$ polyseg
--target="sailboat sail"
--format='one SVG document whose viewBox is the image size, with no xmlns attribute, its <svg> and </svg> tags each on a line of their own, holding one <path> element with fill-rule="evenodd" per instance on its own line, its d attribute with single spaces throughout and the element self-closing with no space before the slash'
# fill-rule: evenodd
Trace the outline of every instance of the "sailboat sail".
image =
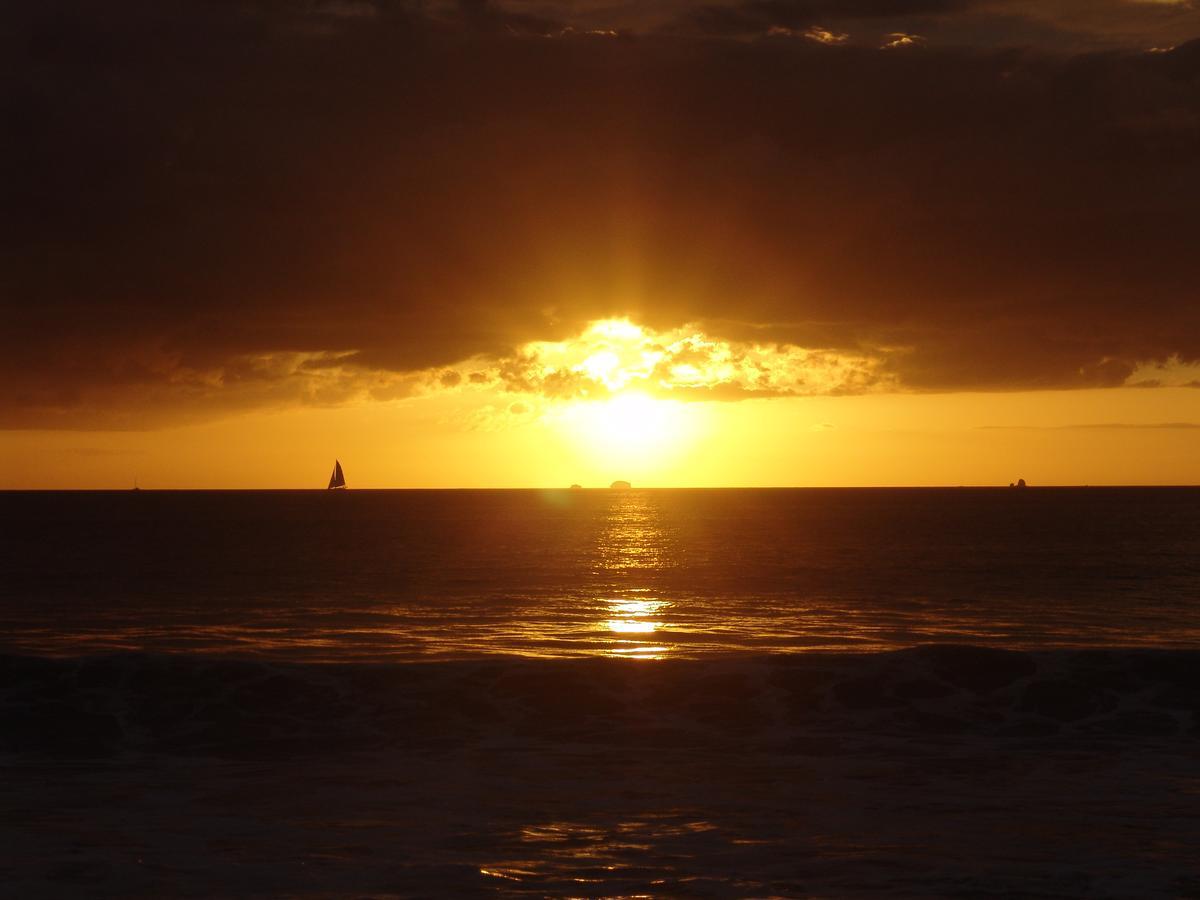
<svg viewBox="0 0 1200 900">
<path fill-rule="evenodd" d="M 335 465 L 328 484 L 328 489 L 344 489 L 346 485 L 342 468 L 339 461 L 335 460 Z"/>
</svg>

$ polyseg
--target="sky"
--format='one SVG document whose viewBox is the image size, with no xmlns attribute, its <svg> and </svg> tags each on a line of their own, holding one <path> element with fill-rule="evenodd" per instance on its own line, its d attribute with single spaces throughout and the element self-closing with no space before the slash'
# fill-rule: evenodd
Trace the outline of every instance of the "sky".
<svg viewBox="0 0 1200 900">
<path fill-rule="evenodd" d="M 0 210 L 0 488 L 323 487 L 336 456 L 351 487 L 601 487 L 618 478 L 656 486 L 1031 484 L 1200 484 L 1200 8 L 1171 0 L 596 0 L 479 2 L 42 0 L 10 4 L 0 28 L 3 194 Z"/>
</svg>

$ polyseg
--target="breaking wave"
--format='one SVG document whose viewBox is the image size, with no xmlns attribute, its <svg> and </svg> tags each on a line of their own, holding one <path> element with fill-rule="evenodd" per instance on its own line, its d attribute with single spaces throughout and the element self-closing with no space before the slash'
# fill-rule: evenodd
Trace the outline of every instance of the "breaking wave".
<svg viewBox="0 0 1200 900">
<path fill-rule="evenodd" d="M 99 756 L 134 753 L 230 756 L 287 755 L 529 742 L 730 748 L 821 754 L 860 738 L 974 736 L 1009 739 L 1080 735 L 1095 739 L 1197 737 L 1200 712 L 1200 651 L 1112 650 L 1017 651 L 975 646 L 933 645 L 871 655 L 823 653 L 660 661 L 496 657 L 473 661 L 389 664 L 282 663 L 192 655 L 125 654 L 70 658 L 0 656 L 0 753 Z"/>
</svg>

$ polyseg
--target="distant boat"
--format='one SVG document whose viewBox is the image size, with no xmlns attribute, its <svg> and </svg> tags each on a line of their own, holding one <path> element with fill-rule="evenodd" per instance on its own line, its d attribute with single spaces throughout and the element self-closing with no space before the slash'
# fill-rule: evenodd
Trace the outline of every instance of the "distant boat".
<svg viewBox="0 0 1200 900">
<path fill-rule="evenodd" d="M 343 471 L 339 461 L 335 459 L 335 465 L 329 481 L 328 490 L 346 490 L 346 484 Z"/>
<path fill-rule="evenodd" d="M 138 481 L 137 476 L 135 476 L 134 485 L 131 490 L 138 493 L 141 489 L 138 485 Z"/>
</svg>

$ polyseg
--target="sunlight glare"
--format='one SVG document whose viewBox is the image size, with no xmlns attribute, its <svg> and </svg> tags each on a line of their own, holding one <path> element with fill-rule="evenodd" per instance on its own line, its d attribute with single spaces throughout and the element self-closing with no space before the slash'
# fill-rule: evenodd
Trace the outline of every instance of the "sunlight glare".
<svg viewBox="0 0 1200 900">
<path fill-rule="evenodd" d="M 562 411 L 561 426 L 577 441 L 584 444 L 590 453 L 604 460 L 660 462 L 697 436 L 701 411 L 693 404 L 654 398 L 638 392 L 623 392 L 605 401 L 575 402 L 567 405 Z"/>
<path fill-rule="evenodd" d="M 646 621 L 626 620 L 609 620 L 606 624 L 610 631 L 617 633 L 653 633 L 663 623 Z"/>
</svg>

